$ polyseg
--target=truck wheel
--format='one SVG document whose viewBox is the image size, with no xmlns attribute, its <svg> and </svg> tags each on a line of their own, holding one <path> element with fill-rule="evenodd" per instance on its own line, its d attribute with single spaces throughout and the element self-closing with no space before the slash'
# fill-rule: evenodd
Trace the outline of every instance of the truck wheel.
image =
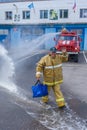
<svg viewBox="0 0 87 130">
<path fill-rule="evenodd" d="M 75 57 L 74 62 L 78 62 L 78 55 L 75 55 Z"/>
</svg>

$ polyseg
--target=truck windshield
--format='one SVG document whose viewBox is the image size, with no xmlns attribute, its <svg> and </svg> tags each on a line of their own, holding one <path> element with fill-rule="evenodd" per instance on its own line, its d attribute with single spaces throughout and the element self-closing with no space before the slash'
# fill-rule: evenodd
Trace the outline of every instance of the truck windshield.
<svg viewBox="0 0 87 130">
<path fill-rule="evenodd" d="M 76 40 L 76 37 L 74 36 L 61 36 L 60 35 L 59 40 Z"/>
</svg>

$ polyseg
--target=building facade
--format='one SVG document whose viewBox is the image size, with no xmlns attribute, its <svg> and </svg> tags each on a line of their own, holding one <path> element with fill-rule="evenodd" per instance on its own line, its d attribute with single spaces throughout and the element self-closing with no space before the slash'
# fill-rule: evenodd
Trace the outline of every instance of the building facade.
<svg viewBox="0 0 87 130">
<path fill-rule="evenodd" d="M 50 0 L 52 1 L 47 0 L 43 1 L 37 1 L 13 2 L 8 2 L 0 3 L 0 26 L 0 40 L 1 44 L 5 44 L 8 48 L 12 46 L 17 46 L 20 41 L 25 40 L 30 40 L 34 39 L 39 36 L 42 36 L 43 34 L 50 33 L 60 32 L 62 28 L 66 28 L 71 31 L 77 31 L 80 36 L 82 39 L 81 45 L 80 48 L 82 50 L 87 50 L 87 5 L 86 7 L 87 2 L 84 0 L 75 0 L 77 1 L 71 0 L 73 1 L 68 0 L 64 1 L 66 0 L 57 1 L 59 0 Z"/>
</svg>

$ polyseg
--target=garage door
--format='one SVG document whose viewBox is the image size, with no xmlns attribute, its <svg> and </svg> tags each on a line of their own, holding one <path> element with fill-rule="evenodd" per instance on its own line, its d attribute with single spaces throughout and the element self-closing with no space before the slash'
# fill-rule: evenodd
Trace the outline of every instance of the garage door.
<svg viewBox="0 0 87 130">
<path fill-rule="evenodd" d="M 55 32 L 56 34 L 56 28 L 46 28 L 45 30 L 45 34 L 51 33 L 51 35 L 47 35 L 47 37 L 50 37 L 46 39 L 48 40 L 45 42 L 45 49 L 49 49 L 54 46 L 55 46 L 54 35 Z M 53 32 L 53 36 L 52 34 Z"/>
<path fill-rule="evenodd" d="M 84 50 L 87 50 L 87 28 L 85 28 L 84 39 Z"/>
</svg>

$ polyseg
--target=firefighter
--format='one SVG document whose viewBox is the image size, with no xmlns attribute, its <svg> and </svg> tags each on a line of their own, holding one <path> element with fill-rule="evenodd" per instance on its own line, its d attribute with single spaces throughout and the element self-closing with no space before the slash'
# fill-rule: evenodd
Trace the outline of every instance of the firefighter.
<svg viewBox="0 0 87 130">
<path fill-rule="evenodd" d="M 48 87 L 48 91 L 49 93 L 51 89 L 53 89 L 56 100 L 56 102 L 59 108 L 64 108 L 65 106 L 65 100 L 63 95 L 60 89 L 60 85 L 63 81 L 62 68 L 62 62 L 64 62 L 68 61 L 68 55 L 65 48 L 62 49 L 62 54 L 57 54 L 56 51 L 57 51 L 55 47 L 51 47 L 53 48 L 50 48 L 49 54 L 48 54 L 40 59 L 41 60 L 37 63 L 36 72 L 36 76 L 37 80 L 41 80 L 40 79 L 43 74 L 43 83 L 47 85 Z M 47 103 L 48 101 L 48 96 L 44 96 L 43 98 L 42 96 L 42 101 L 43 103 Z"/>
</svg>

